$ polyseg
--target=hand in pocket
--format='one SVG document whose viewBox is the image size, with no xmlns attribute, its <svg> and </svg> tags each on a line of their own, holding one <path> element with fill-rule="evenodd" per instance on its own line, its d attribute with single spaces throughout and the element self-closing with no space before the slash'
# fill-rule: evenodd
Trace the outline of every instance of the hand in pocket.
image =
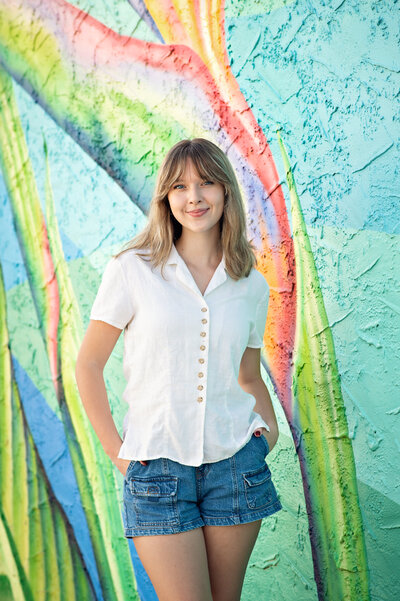
<svg viewBox="0 0 400 601">
<path fill-rule="evenodd" d="M 270 453 L 272 449 L 275 445 L 276 441 L 272 441 L 271 432 L 269 432 L 266 428 L 262 427 L 261 428 L 257 428 L 254 433 L 257 436 L 264 436 L 266 439 L 269 447 L 269 451 Z"/>
<path fill-rule="evenodd" d="M 114 462 L 116 466 L 125 478 L 125 476 L 128 468 L 132 460 L 130 459 L 125 459 L 117 458 Z M 147 465 L 147 461 L 138 461 L 143 465 Z"/>
</svg>

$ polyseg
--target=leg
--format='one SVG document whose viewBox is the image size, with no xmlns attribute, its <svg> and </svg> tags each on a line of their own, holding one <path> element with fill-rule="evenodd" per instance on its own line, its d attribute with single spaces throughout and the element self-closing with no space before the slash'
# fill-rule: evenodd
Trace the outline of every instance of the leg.
<svg viewBox="0 0 400 601">
<path fill-rule="evenodd" d="M 158 596 L 159 601 L 212 601 L 204 537 L 202 528 L 197 528 L 190 531 L 167 535 L 143 536 L 134 537 L 134 542 L 137 552 Z"/>
<path fill-rule="evenodd" d="M 261 519 L 250 523 L 227 526 L 204 526 L 203 529 L 207 552 L 209 570 L 213 601 L 240 601 L 241 593 L 247 565 L 261 526 Z"/>
</svg>

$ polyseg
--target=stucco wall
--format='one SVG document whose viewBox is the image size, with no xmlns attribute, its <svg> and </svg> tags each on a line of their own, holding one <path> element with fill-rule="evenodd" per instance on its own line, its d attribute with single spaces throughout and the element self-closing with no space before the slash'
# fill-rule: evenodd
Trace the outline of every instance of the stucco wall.
<svg viewBox="0 0 400 601">
<path fill-rule="evenodd" d="M 243 600 L 369 599 L 387 601 L 400 597 L 399 564 L 399 349 L 399 194 L 399 64 L 398 3 L 385 1 L 289 2 L 267 1 L 225 2 L 207 23 L 185 13 L 185 3 L 129 2 L 0 1 L 0 162 L 1 268 L 2 272 L 1 467 L 0 597 L 10 599 L 95 599 L 156 599 L 132 546 L 123 537 L 119 515 L 123 481 L 88 429 L 78 430 L 84 418 L 72 377 L 74 357 L 108 256 L 143 227 L 158 164 L 167 148 L 178 139 L 202 134 L 225 148 L 239 174 L 249 218 L 249 233 L 256 241 L 261 268 L 273 291 L 263 349 L 263 375 L 273 397 L 281 434 L 268 460 L 284 510 L 265 520 L 246 573 Z M 122 401 L 122 343 L 120 339 L 104 372 L 113 414 L 119 428 L 127 408 Z M 299 365 L 310 369 L 312 387 L 304 383 Z M 181 19 L 182 27 L 171 27 L 173 11 Z M 95 532 L 103 532 L 105 545 L 97 547 Z M 322 500 L 324 486 L 330 503 L 327 515 Z M 324 417 L 313 421 L 306 410 Z M 307 351 L 318 338 L 318 351 Z"/>
</svg>

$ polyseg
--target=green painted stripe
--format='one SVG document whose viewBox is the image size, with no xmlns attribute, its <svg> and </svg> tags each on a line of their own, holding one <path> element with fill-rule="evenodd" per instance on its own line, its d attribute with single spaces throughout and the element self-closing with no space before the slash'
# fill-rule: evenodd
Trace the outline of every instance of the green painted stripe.
<svg viewBox="0 0 400 601">
<path fill-rule="evenodd" d="M 369 599 L 368 572 L 362 521 L 358 497 L 353 449 L 349 435 L 332 334 L 327 317 L 311 246 L 308 236 L 288 156 L 278 130 L 277 135 L 285 169 L 290 195 L 296 270 L 297 301 L 296 330 L 293 358 L 293 420 L 301 436 L 299 451 L 303 467 L 303 480 L 309 516 L 311 541 L 319 597 L 331 601 L 346 599 Z"/>
</svg>

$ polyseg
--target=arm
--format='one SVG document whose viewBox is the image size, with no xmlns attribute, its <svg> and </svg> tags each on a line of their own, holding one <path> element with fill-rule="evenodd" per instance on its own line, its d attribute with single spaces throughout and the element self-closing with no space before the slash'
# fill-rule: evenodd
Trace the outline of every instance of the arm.
<svg viewBox="0 0 400 601">
<path fill-rule="evenodd" d="M 270 395 L 260 373 L 260 348 L 255 348 L 247 347 L 243 355 L 240 366 L 238 381 L 241 387 L 244 391 L 253 395 L 256 400 L 254 411 L 257 412 L 270 427 L 270 433 L 263 428 L 263 433 L 267 440 L 271 451 L 275 445 L 279 436 L 279 431 L 277 422 Z"/>
<path fill-rule="evenodd" d="M 79 392 L 84 408 L 93 427 L 106 453 L 124 475 L 130 461 L 117 457 L 122 441 L 112 417 L 103 376 L 103 370 L 122 330 L 102 321 L 91 320 L 80 347 L 75 366 L 75 376 Z"/>
</svg>

